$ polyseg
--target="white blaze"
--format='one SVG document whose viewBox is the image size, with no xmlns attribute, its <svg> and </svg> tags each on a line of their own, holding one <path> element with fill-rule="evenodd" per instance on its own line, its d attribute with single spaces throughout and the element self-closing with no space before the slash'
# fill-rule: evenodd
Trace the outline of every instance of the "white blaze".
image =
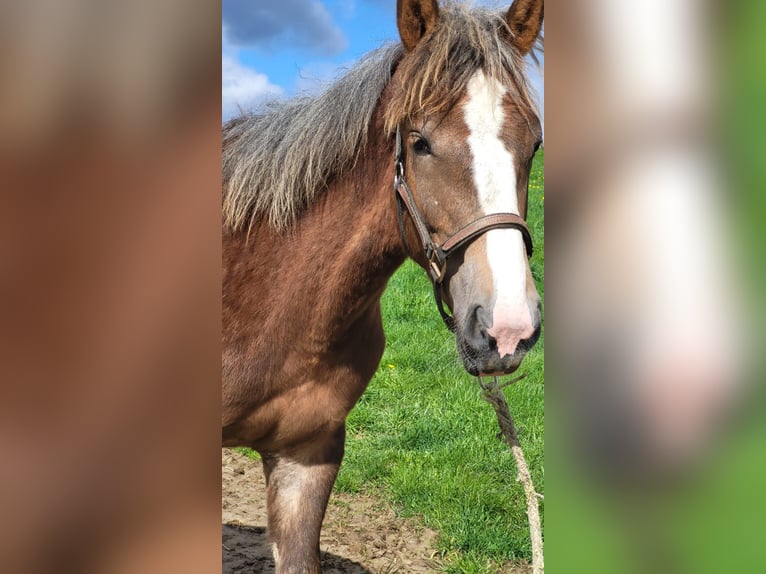
<svg viewBox="0 0 766 574">
<path fill-rule="evenodd" d="M 502 102 L 506 89 L 495 79 L 488 80 L 480 70 L 468 83 L 468 100 L 464 108 L 465 119 L 470 132 L 468 142 L 473 158 L 473 174 L 480 204 L 485 214 L 504 212 L 520 214 L 516 189 L 516 179 L 513 157 L 500 138 L 504 117 Z M 488 333 L 496 339 L 500 356 L 513 353 L 520 341 L 531 336 L 535 329 L 527 300 L 526 285 L 526 258 L 524 242 L 520 231 L 513 229 L 496 229 L 486 233 L 487 260 L 492 273 L 495 295 L 495 302 L 492 312 L 493 324 Z"/>
</svg>

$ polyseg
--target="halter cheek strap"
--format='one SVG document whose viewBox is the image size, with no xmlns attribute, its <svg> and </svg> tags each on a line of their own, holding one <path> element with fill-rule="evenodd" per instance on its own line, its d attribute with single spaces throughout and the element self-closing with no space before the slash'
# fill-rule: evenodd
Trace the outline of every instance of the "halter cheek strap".
<svg viewBox="0 0 766 574">
<path fill-rule="evenodd" d="M 420 212 L 405 178 L 402 137 L 398 126 L 396 131 L 394 188 L 396 196 L 399 230 L 404 248 L 408 251 L 404 217 L 405 210 L 409 214 L 420 240 L 424 255 L 428 263 L 429 275 L 433 286 L 436 303 L 440 313 L 447 327 L 454 332 L 456 328 L 454 318 L 445 311 L 442 300 L 441 287 L 446 274 L 447 262 L 449 256 L 490 230 L 501 228 L 512 228 L 520 231 L 525 244 L 527 256 L 531 257 L 533 250 L 532 238 L 526 223 L 520 215 L 511 213 L 495 213 L 481 217 L 469 223 L 450 236 L 440 245 L 434 241 Z"/>
</svg>

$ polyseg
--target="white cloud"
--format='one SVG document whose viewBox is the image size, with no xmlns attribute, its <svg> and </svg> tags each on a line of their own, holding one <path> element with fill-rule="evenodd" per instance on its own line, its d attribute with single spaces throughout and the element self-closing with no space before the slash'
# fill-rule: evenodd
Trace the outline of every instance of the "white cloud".
<svg viewBox="0 0 766 574">
<path fill-rule="evenodd" d="M 271 84 L 267 76 L 241 64 L 233 55 L 223 55 L 222 60 L 222 115 L 224 119 L 231 118 L 241 110 L 248 110 L 265 101 L 276 99 L 283 95 L 283 89 L 277 85 Z"/>
</svg>

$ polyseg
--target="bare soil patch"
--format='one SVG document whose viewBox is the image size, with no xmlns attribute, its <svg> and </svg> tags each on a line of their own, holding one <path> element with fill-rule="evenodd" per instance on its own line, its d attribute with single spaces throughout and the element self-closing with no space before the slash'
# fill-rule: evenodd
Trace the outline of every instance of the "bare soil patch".
<svg viewBox="0 0 766 574">
<path fill-rule="evenodd" d="M 417 519 L 397 517 L 390 505 L 376 496 L 333 493 L 323 525 L 321 540 L 323 570 L 325 574 L 412 574 L 442 571 L 434 545 L 437 533 L 420 524 Z M 232 450 L 222 449 L 222 488 L 223 574 L 256 573 L 274 573 L 274 564 L 266 533 L 265 484 L 260 463 Z"/>
</svg>

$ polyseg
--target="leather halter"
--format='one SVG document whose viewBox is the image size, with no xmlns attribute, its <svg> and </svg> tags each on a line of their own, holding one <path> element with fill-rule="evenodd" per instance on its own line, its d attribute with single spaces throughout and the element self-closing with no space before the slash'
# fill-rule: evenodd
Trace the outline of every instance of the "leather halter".
<svg viewBox="0 0 766 574">
<path fill-rule="evenodd" d="M 401 238 L 406 251 L 408 252 L 404 219 L 404 210 L 408 212 L 420 239 L 423 251 L 428 262 L 428 268 L 438 309 L 448 329 L 454 333 L 456 327 L 454 319 L 444 309 L 441 292 L 442 283 L 445 278 L 448 258 L 457 251 L 492 229 L 505 228 L 513 228 L 521 232 L 526 248 L 527 256 L 531 257 L 533 250 L 532 238 L 525 220 L 519 215 L 512 213 L 496 213 L 483 216 L 469 223 L 450 236 L 440 245 L 434 241 L 420 212 L 417 207 L 412 193 L 405 179 L 402 138 L 399 127 L 397 127 L 396 136 L 394 189 L 396 194 L 398 222 Z"/>
</svg>

